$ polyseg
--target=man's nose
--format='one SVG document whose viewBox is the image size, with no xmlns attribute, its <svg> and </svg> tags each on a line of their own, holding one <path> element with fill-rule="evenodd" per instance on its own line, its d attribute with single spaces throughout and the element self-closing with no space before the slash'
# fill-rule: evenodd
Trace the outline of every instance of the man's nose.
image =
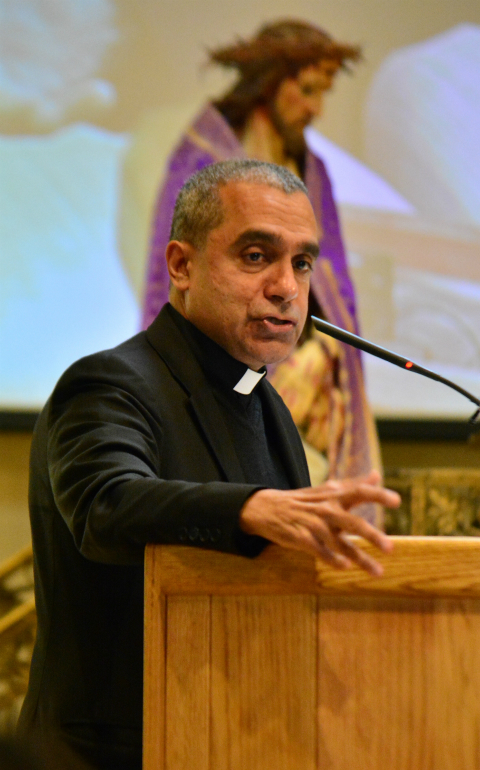
<svg viewBox="0 0 480 770">
<path fill-rule="evenodd" d="M 269 299 L 278 301 L 287 302 L 292 301 L 298 294 L 298 284 L 293 265 L 288 260 L 288 263 L 277 263 L 271 266 L 270 274 L 265 289 L 265 294 Z"/>
</svg>

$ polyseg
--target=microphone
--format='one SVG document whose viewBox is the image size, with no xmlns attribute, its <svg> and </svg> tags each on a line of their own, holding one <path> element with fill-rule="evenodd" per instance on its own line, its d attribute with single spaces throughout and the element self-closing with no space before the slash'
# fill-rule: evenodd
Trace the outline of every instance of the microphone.
<svg viewBox="0 0 480 770">
<path fill-rule="evenodd" d="M 413 362 L 408 359 L 371 342 L 359 336 L 338 327 L 315 316 L 310 317 L 316 329 L 343 342 L 407 370 L 418 373 L 433 380 L 440 382 L 455 390 L 480 407 L 480 400 L 467 391 L 446 378 L 432 371 Z M 472 424 L 475 422 L 480 413 L 479 407 L 469 420 Z"/>
</svg>

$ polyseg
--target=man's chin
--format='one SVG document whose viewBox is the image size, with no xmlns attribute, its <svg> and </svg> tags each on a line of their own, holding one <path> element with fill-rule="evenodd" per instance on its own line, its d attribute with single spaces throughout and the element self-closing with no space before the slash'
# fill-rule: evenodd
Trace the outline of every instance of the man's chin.
<svg viewBox="0 0 480 770">
<path fill-rule="evenodd" d="M 283 341 L 270 341 L 257 344 L 251 352 L 251 358 L 260 363 L 255 368 L 261 368 L 261 366 L 275 364 L 279 363 L 286 359 L 293 351 L 296 344 L 296 339 L 294 343 Z"/>
</svg>

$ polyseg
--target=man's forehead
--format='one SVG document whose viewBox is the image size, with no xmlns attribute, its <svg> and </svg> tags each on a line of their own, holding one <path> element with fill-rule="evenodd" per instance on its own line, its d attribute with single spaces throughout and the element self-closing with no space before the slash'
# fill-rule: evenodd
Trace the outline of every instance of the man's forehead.
<svg viewBox="0 0 480 770">
<path fill-rule="evenodd" d="M 260 233 L 275 233 L 279 228 L 288 232 L 301 243 L 317 243 L 322 234 L 317 222 L 308 196 L 300 189 L 290 193 L 272 186 L 242 181 L 240 182 L 230 182 L 221 188 L 223 211 L 222 223 L 216 230 L 229 229 L 234 243 L 243 243 L 248 240 L 255 241 L 254 234 L 258 234 L 257 240 L 260 241 Z M 215 229 L 210 233 L 215 238 Z"/>
<path fill-rule="evenodd" d="M 277 199 L 282 199 L 286 202 L 292 199 L 304 202 L 305 206 L 310 207 L 311 206 L 308 196 L 300 189 L 291 192 L 287 192 L 276 185 L 270 184 L 266 181 L 262 181 L 243 179 L 241 180 L 232 180 L 220 186 L 219 190 L 224 208 L 233 209 L 232 213 L 237 212 L 239 204 L 242 204 L 248 208 L 252 208 L 259 203 L 263 203 L 267 204 L 272 200 Z"/>
</svg>

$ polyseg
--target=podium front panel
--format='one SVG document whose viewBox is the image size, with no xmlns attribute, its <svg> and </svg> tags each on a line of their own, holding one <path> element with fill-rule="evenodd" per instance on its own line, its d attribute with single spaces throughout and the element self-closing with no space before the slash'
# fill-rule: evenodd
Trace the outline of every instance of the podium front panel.
<svg viewBox="0 0 480 770">
<path fill-rule="evenodd" d="M 381 770 L 478 770 L 480 763 L 480 542 L 469 540 L 398 538 L 390 564 L 385 556 L 385 576 L 378 581 L 355 570 L 340 574 L 308 558 L 272 547 L 255 560 L 185 548 L 149 547 L 146 559 L 146 629 L 144 770 Z"/>
</svg>

